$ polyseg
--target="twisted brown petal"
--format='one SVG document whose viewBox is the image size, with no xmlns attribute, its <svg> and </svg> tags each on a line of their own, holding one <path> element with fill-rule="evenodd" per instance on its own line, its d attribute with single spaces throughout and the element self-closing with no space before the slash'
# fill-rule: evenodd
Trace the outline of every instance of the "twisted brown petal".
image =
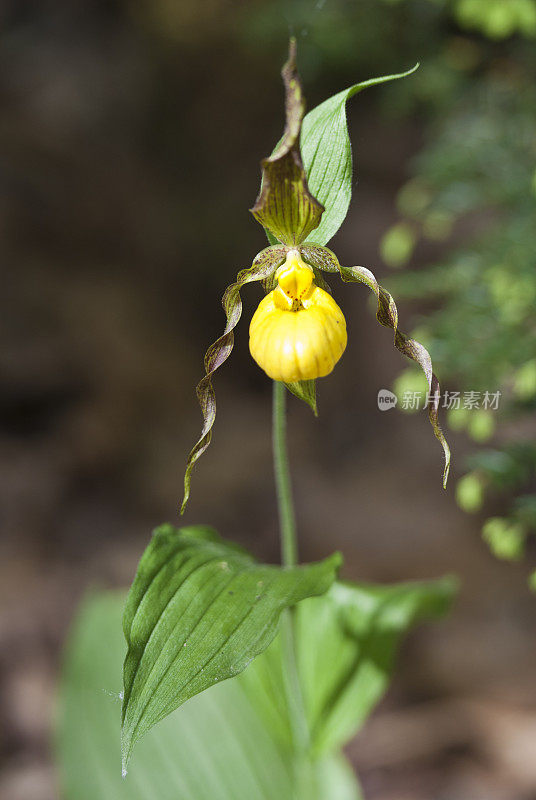
<svg viewBox="0 0 536 800">
<path fill-rule="evenodd" d="M 216 400 L 211 377 L 230 355 L 234 344 L 234 329 L 239 321 L 242 313 L 242 302 L 240 296 L 240 288 L 250 282 L 266 280 L 285 259 L 287 249 L 280 245 L 265 248 L 256 256 L 251 267 L 238 273 L 236 281 L 226 289 L 222 301 L 227 320 L 224 332 L 207 350 L 204 361 L 205 374 L 195 390 L 202 410 L 204 423 L 200 437 L 189 455 L 184 480 L 184 495 L 180 514 L 184 512 L 190 493 L 191 473 L 195 464 L 210 444 L 216 413 Z"/>
<path fill-rule="evenodd" d="M 408 337 L 398 329 L 398 314 L 395 302 L 390 294 L 382 287 L 378 283 L 372 272 L 364 267 L 341 267 L 335 255 L 328 249 L 319 245 L 303 245 L 301 251 L 303 258 L 314 267 L 330 272 L 338 271 L 345 282 L 358 282 L 366 284 L 375 294 L 378 302 L 376 318 L 383 326 L 393 329 L 395 347 L 403 354 L 418 364 L 425 374 L 429 389 L 428 414 L 435 435 L 443 447 L 445 462 L 443 477 L 443 487 L 446 487 L 450 465 L 450 449 L 438 421 L 438 412 L 440 400 L 440 383 L 433 372 L 431 358 L 426 348 L 415 340 Z"/>
<path fill-rule="evenodd" d="M 296 63 L 296 40 L 292 38 L 289 44 L 289 57 L 282 70 L 285 89 L 286 124 L 284 134 L 272 154 L 261 162 L 262 172 L 261 190 L 251 211 L 258 222 L 278 240 L 290 246 L 298 245 L 319 225 L 324 209 L 308 189 L 307 180 L 300 153 L 300 132 L 305 109 L 305 103 Z"/>
</svg>

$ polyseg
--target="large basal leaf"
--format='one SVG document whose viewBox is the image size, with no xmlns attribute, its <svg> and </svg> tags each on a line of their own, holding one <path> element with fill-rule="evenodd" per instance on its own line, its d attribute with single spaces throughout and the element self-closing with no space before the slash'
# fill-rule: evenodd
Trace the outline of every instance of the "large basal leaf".
<svg viewBox="0 0 536 800">
<path fill-rule="evenodd" d="M 275 636 L 281 612 L 304 598 L 325 593 L 332 584 L 341 561 L 338 553 L 319 563 L 292 568 L 259 565 L 251 556 L 239 548 L 226 542 L 212 529 L 199 526 L 179 530 L 165 524 L 156 531 L 140 562 L 126 605 L 123 625 L 128 647 L 124 668 L 123 735 L 123 763 L 125 768 L 134 744 L 143 734 L 187 700 L 216 683 L 240 673 L 253 658 L 265 650 Z"/>
<path fill-rule="evenodd" d="M 329 98 L 309 112 L 304 118 L 301 133 L 301 154 L 306 173 L 309 190 L 325 208 L 318 227 L 309 234 L 308 240 L 322 245 L 327 244 L 340 227 L 346 216 L 350 204 L 352 183 L 352 153 L 346 118 L 346 104 L 349 99 L 367 87 L 409 76 L 418 68 L 418 64 L 407 72 L 375 78 L 354 85 Z"/>
<path fill-rule="evenodd" d="M 314 756 L 324 757 L 349 741 L 362 725 L 384 693 L 390 681 L 399 644 L 404 635 L 419 621 L 440 616 L 448 610 L 457 588 L 457 582 L 450 577 L 436 580 L 387 585 L 355 584 L 336 582 L 324 596 L 305 600 L 295 610 L 297 662 Z M 292 727 L 288 709 L 280 688 L 284 682 L 284 662 L 282 640 L 279 635 L 262 656 L 255 660 L 240 677 L 250 694 L 257 698 L 257 708 L 274 737 L 286 747 L 292 740 Z"/>
<path fill-rule="evenodd" d="M 120 704 L 121 668 L 125 647 L 120 625 L 125 596 L 116 592 L 92 596 L 84 602 L 69 640 L 59 694 L 58 729 L 56 739 L 62 800 L 262 800 L 358 800 L 360 794 L 348 764 L 337 754 L 317 758 L 311 781 L 302 788 L 291 746 L 290 728 L 282 678 L 283 662 L 279 636 L 243 673 L 196 696 L 146 734 L 123 781 L 120 768 Z M 455 588 L 451 580 L 382 586 L 336 584 L 326 595 L 298 604 L 298 663 L 316 752 L 331 750 L 354 734 L 386 688 L 398 643 L 410 625 L 419 619 L 444 612 Z"/>
<path fill-rule="evenodd" d="M 396 652 L 402 637 L 416 621 L 443 615 L 448 609 L 456 590 L 456 583 L 451 577 L 438 580 L 385 586 L 336 582 L 325 596 L 304 601 L 297 608 L 297 654 L 299 670 L 314 752 L 322 755 L 343 745 L 357 732 L 385 691 L 391 678 Z"/>
<path fill-rule="evenodd" d="M 297 788 L 295 765 L 291 751 L 285 748 L 271 735 L 256 708 L 256 699 L 242 683 L 243 675 L 215 686 L 191 700 L 149 732 L 140 744 L 126 778 L 121 778 L 120 727 L 120 702 L 121 670 L 125 649 L 121 628 L 124 594 L 104 593 L 89 597 L 81 608 L 69 639 L 59 693 L 58 728 L 56 738 L 61 800 L 276 800 L 359 800 L 360 796 L 350 765 L 339 755 L 318 761 L 314 770 L 315 786 L 313 792 L 303 793 Z"/>
</svg>

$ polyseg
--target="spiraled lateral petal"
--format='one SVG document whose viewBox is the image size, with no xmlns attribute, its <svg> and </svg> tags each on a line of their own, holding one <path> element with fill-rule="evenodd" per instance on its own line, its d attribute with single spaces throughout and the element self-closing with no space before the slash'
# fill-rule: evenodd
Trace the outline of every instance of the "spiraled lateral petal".
<svg viewBox="0 0 536 800">
<path fill-rule="evenodd" d="M 184 480 L 184 495 L 181 507 L 181 515 L 184 511 L 190 494 L 191 475 L 194 465 L 210 444 L 216 413 L 216 400 L 212 382 L 212 375 L 229 357 L 234 345 L 234 330 L 240 319 L 242 311 L 242 303 L 239 290 L 247 283 L 266 280 L 285 259 L 286 249 L 280 245 L 267 247 L 256 256 L 251 267 L 238 273 L 236 281 L 225 290 L 222 301 L 227 320 L 224 332 L 207 350 L 204 358 L 205 375 L 196 387 L 196 392 L 203 416 L 203 428 L 199 439 L 189 454 Z"/>
<path fill-rule="evenodd" d="M 307 244 L 300 248 L 303 259 L 312 266 L 330 272 L 339 272 L 343 281 L 364 283 L 375 293 L 378 303 L 376 318 L 383 326 L 393 329 L 395 347 L 404 355 L 419 365 L 425 374 L 429 389 L 428 414 L 435 435 L 443 447 L 445 462 L 443 474 L 443 487 L 446 487 L 450 466 L 451 455 L 449 446 L 438 421 L 438 413 L 441 393 L 439 381 L 433 371 L 431 358 L 426 348 L 400 331 L 398 327 L 398 313 L 396 305 L 390 293 L 379 285 L 373 273 L 366 268 L 358 266 L 352 267 L 342 267 L 334 253 L 321 245 Z"/>
</svg>

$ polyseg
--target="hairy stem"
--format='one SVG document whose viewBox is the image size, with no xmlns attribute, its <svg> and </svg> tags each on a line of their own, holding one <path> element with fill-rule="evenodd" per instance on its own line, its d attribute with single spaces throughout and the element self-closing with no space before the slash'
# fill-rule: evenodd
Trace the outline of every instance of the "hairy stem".
<svg viewBox="0 0 536 800">
<path fill-rule="evenodd" d="M 273 388 L 273 449 L 275 478 L 280 527 L 282 565 L 286 567 L 296 566 L 298 559 L 297 534 L 291 487 L 286 438 L 286 389 L 283 383 L 274 381 Z M 295 748 L 297 752 L 305 756 L 309 749 L 310 741 L 309 730 L 304 707 L 296 660 L 294 610 L 287 610 L 282 617 L 282 639 L 285 658 L 285 688 Z"/>
</svg>

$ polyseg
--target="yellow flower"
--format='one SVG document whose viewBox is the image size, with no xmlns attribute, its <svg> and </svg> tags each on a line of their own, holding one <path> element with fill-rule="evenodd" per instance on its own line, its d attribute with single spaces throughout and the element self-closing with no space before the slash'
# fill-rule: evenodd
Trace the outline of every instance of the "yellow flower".
<svg viewBox="0 0 536 800">
<path fill-rule="evenodd" d="M 347 341 L 346 324 L 344 316 L 338 305 L 328 293 L 314 284 L 314 271 L 304 262 L 297 250 L 290 250 L 285 262 L 276 273 L 278 286 L 261 301 L 251 321 L 250 328 L 250 351 L 255 361 L 273 380 L 289 383 L 322 377 L 330 373 L 344 352 Z"/>
</svg>

